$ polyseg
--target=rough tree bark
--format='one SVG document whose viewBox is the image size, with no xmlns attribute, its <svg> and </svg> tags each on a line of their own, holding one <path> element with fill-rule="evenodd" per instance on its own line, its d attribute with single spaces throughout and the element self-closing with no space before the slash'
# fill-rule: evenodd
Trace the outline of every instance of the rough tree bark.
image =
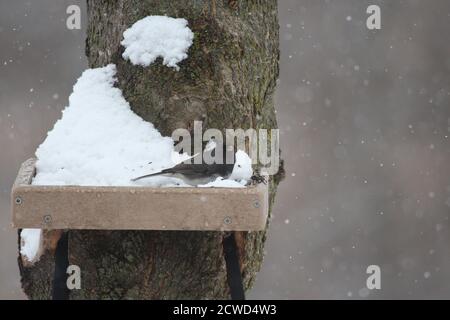
<svg viewBox="0 0 450 320">
<path fill-rule="evenodd" d="M 193 1 L 177 0 L 168 1 L 160 0 L 88 0 L 89 23 L 86 45 L 86 52 L 91 67 L 100 67 L 112 62 L 117 65 L 119 86 L 135 112 L 155 125 L 163 135 L 170 135 L 175 128 L 192 128 L 193 120 L 202 120 L 204 128 L 277 128 L 273 97 L 279 70 L 277 0 L 197 0 Z M 70 299 L 190 299 L 229 298 L 222 244 L 223 232 L 119 231 L 80 231 L 70 230 L 69 235 L 69 261 L 82 269 L 82 289 L 71 291 Z M 140 19 L 149 15 L 163 15 L 186 18 L 195 36 L 193 45 L 189 50 L 189 58 L 180 63 L 180 72 L 164 66 L 158 61 L 149 67 L 134 66 L 120 58 L 123 50 L 120 44 L 123 31 Z M 54 239 L 59 233 L 51 232 L 46 236 L 47 250 L 38 263 L 33 266 L 24 266 L 19 258 L 23 288 L 29 297 L 35 299 L 47 299 L 51 297 L 51 285 L 54 261 Z M 250 288 L 261 265 L 266 232 L 239 232 L 237 236 L 245 288 Z M 270 180 L 270 201 L 272 205 L 279 179 L 277 175 Z"/>
</svg>

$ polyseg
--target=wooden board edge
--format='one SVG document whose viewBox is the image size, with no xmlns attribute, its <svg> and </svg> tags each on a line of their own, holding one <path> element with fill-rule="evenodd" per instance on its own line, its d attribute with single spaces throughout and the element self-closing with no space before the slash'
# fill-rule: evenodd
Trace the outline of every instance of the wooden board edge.
<svg viewBox="0 0 450 320">
<path fill-rule="evenodd" d="M 244 192 L 248 195 L 254 195 L 258 200 L 261 207 L 261 214 L 259 222 L 255 222 L 255 227 L 251 230 L 242 230 L 235 227 L 231 230 L 226 229 L 222 230 L 213 229 L 219 231 L 259 231 L 264 230 L 267 222 L 268 212 L 268 185 L 264 183 L 249 186 L 245 188 L 200 188 L 196 187 L 188 188 L 153 188 L 137 186 L 130 187 L 124 186 L 125 187 L 105 186 L 100 187 L 92 186 L 49 186 L 31 185 L 31 183 L 36 171 L 35 167 L 36 159 L 32 158 L 24 162 L 21 167 L 11 192 L 12 222 L 12 227 L 17 229 L 24 228 L 22 223 L 18 223 L 15 212 L 15 208 L 21 204 L 22 198 L 25 193 L 34 192 L 62 192 L 66 191 L 89 192 L 96 192 L 100 191 L 115 192 L 119 191 L 130 192 L 130 191 L 137 192 L 169 193 L 173 192 L 178 193 L 191 193 L 208 195 L 211 194 L 221 193 L 225 191 L 233 193 L 239 193 Z M 104 229 L 107 230 L 122 230 L 120 229 Z"/>
</svg>

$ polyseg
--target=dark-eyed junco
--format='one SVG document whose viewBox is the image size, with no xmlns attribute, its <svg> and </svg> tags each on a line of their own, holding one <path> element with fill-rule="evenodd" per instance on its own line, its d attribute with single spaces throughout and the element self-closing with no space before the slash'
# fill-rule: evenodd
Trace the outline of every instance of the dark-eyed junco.
<svg viewBox="0 0 450 320">
<path fill-rule="evenodd" d="M 195 165 L 195 158 L 201 155 L 198 154 L 191 158 L 194 163 L 181 163 L 171 168 L 165 169 L 159 172 L 154 173 L 142 176 L 132 179 L 132 182 L 146 178 L 163 175 L 164 176 L 179 178 L 189 185 L 197 185 L 206 184 L 215 180 L 219 177 L 226 179 L 230 178 L 234 171 L 236 174 L 236 179 L 243 179 L 246 177 L 240 177 L 240 168 L 241 164 L 236 163 L 236 155 L 232 149 L 227 148 L 226 144 L 223 144 L 222 160 L 211 164 L 203 163 Z M 208 143 L 203 152 L 203 159 L 210 152 L 216 152 L 216 143 Z M 227 163 L 227 155 L 229 159 L 233 159 L 232 163 Z M 235 169 L 235 163 L 238 168 Z"/>
</svg>

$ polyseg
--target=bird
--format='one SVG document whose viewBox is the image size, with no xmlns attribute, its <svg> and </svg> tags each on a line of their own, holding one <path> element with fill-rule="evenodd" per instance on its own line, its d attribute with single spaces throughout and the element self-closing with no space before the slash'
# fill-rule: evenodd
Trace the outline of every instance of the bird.
<svg viewBox="0 0 450 320">
<path fill-rule="evenodd" d="M 193 163 L 191 164 L 183 162 L 173 167 L 158 172 L 145 175 L 132 179 L 133 182 L 143 179 L 158 176 L 162 176 L 178 178 L 190 185 L 202 185 L 214 181 L 219 177 L 226 179 L 230 178 L 234 171 L 238 172 L 241 170 L 235 170 L 236 154 L 232 155 L 233 159 L 233 163 L 227 163 L 226 158 L 230 159 L 231 157 L 232 148 L 228 148 L 226 144 L 223 144 L 223 161 L 220 163 L 214 162 L 216 163 L 208 164 L 204 163 L 198 164 Z M 206 146 L 203 155 L 215 151 L 217 144 L 211 140 Z M 200 152 L 189 159 L 194 159 L 200 155 Z M 236 165 L 240 168 L 240 163 Z"/>
</svg>

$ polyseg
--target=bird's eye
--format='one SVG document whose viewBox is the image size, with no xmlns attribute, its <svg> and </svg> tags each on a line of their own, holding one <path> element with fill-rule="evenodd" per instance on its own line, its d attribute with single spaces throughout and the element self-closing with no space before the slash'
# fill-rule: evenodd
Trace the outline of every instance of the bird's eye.
<svg viewBox="0 0 450 320">
<path fill-rule="evenodd" d="M 239 168 L 241 168 L 241 165 L 238 165 Z"/>
</svg>

